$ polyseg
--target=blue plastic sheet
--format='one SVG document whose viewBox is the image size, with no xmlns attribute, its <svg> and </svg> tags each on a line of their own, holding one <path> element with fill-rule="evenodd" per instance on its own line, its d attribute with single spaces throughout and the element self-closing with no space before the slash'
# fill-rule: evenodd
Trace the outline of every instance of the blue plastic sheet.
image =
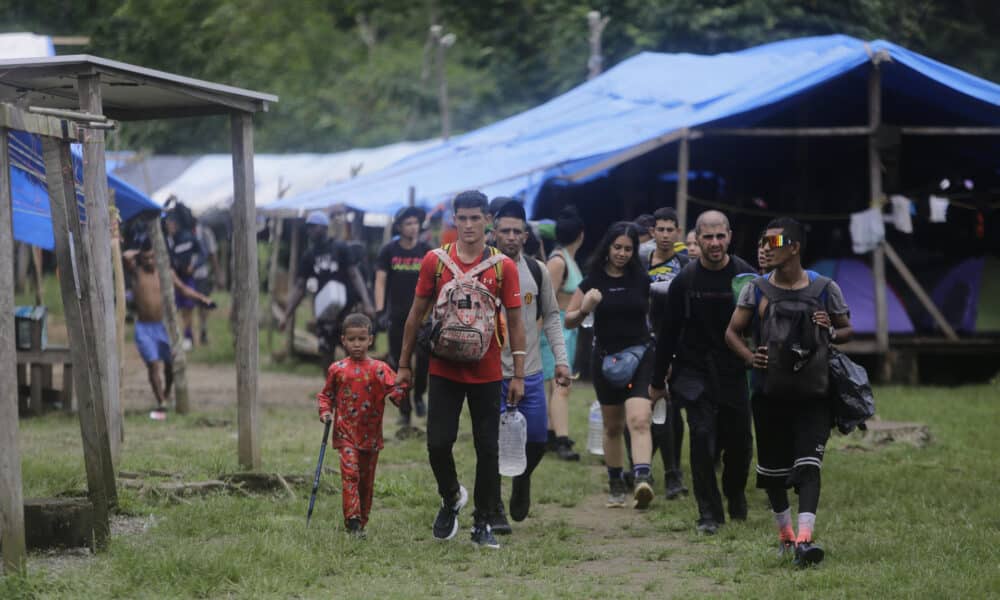
<svg viewBox="0 0 1000 600">
<path fill-rule="evenodd" d="M 479 189 L 488 195 L 524 195 L 529 212 L 536 193 L 548 178 L 568 176 L 683 128 L 704 127 L 725 119 L 725 127 L 753 126 L 768 109 L 833 80 L 863 72 L 876 54 L 884 54 L 889 60 L 881 62 L 882 82 L 886 97 L 902 99 L 884 109 L 895 124 L 924 124 L 913 118 L 932 119 L 935 125 L 1000 125 L 1000 86 L 885 41 L 866 42 L 849 36 L 835 35 L 789 40 L 717 55 L 642 53 L 624 61 L 607 72 L 535 108 L 452 139 L 442 145 L 411 156 L 373 174 L 272 203 L 261 212 L 303 212 L 342 203 L 370 211 L 391 213 L 407 203 L 409 187 L 414 186 L 419 204 L 436 204 L 465 189 Z M 855 77 L 863 95 L 866 78 Z M 920 105 L 913 108 L 910 99 L 919 99 Z"/>
</svg>

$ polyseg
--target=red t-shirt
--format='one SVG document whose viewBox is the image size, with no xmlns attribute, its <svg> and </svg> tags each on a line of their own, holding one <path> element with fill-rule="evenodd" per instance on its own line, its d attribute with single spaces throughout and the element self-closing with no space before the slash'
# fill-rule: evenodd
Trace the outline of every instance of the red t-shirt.
<svg viewBox="0 0 1000 600">
<path fill-rule="evenodd" d="M 395 373 L 385 362 L 369 358 L 360 362 L 348 357 L 329 366 L 325 387 L 317 396 L 319 415 L 329 412 L 334 414 L 332 447 L 350 447 L 365 450 L 378 450 L 383 448 L 382 424 L 386 396 L 392 394 L 391 398 L 396 401 L 401 392 L 395 385 Z"/>
<path fill-rule="evenodd" d="M 446 378 L 453 381 L 472 384 L 494 382 L 502 379 L 501 350 L 495 335 L 486 354 L 479 363 L 462 363 L 442 360 L 431 356 L 429 374 Z M 502 261 L 502 281 L 498 283 L 496 279 L 496 268 L 491 268 L 480 274 L 479 279 L 499 301 L 505 308 L 519 308 L 521 304 L 519 281 L 517 266 L 506 255 Z M 415 292 L 417 297 L 436 299 L 441 287 L 453 278 L 451 271 L 445 266 L 439 278 L 435 278 L 439 259 L 433 252 L 428 252 L 423 259 Z M 464 263 L 457 256 L 456 246 L 454 244 L 449 251 L 450 255 L 462 272 L 467 272 L 481 262 L 481 257 L 471 263 Z"/>
</svg>

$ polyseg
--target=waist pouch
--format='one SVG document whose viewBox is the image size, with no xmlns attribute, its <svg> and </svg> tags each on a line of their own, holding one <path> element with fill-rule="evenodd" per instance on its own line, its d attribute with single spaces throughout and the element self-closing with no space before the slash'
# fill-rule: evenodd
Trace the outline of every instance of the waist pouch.
<svg viewBox="0 0 1000 600">
<path fill-rule="evenodd" d="M 603 378 L 612 386 L 618 388 L 626 388 L 631 381 L 648 348 L 648 344 L 641 344 L 628 347 L 616 353 L 604 356 L 601 366 Z"/>
</svg>

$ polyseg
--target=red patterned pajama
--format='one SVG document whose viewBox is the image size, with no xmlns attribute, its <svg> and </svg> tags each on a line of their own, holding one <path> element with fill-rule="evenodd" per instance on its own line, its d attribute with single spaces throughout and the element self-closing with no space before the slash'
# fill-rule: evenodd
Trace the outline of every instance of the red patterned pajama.
<svg viewBox="0 0 1000 600">
<path fill-rule="evenodd" d="M 340 455 L 340 471 L 342 482 L 343 509 L 345 525 L 349 519 L 354 518 L 360 519 L 362 527 L 366 526 L 371 509 L 373 496 L 375 472 L 379 454 L 377 450 L 362 450 L 351 447 L 341 447 L 339 451 Z"/>
</svg>

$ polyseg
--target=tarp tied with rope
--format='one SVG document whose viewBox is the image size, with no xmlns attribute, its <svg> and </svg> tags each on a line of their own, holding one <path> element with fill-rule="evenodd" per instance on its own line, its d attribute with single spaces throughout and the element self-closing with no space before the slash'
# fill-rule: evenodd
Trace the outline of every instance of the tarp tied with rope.
<svg viewBox="0 0 1000 600">
<path fill-rule="evenodd" d="M 867 80 L 857 76 L 878 56 L 882 58 L 882 87 L 888 99 L 885 118 L 897 123 L 919 125 L 931 117 L 933 125 L 1000 125 L 1000 87 L 886 41 L 867 42 L 847 36 L 835 35 L 789 40 L 718 55 L 642 53 L 624 61 L 607 72 L 535 108 L 455 138 L 438 147 L 407 158 L 375 174 L 274 203 L 262 212 L 294 214 L 342 203 L 372 211 L 391 212 L 406 204 L 410 186 L 415 187 L 417 203 L 434 205 L 465 189 L 479 189 L 490 195 L 523 195 L 530 213 L 537 192 L 546 180 L 560 176 L 582 182 L 648 150 L 679 139 L 682 130 L 723 125 L 729 128 L 748 127 L 760 122 L 770 109 L 828 83 L 852 76 L 863 91 Z"/>
<path fill-rule="evenodd" d="M 53 250 L 54 242 L 48 192 L 45 181 L 45 171 L 41 140 L 36 136 L 22 132 L 9 132 L 14 238 L 18 241 L 49 250 Z M 160 207 L 142 193 L 115 177 L 108 176 L 108 187 L 122 220 L 126 221 L 145 211 L 159 212 Z M 77 200 L 81 218 L 85 218 L 82 180 L 83 172 L 83 162 L 78 151 L 74 147 L 73 156 Z"/>
</svg>

